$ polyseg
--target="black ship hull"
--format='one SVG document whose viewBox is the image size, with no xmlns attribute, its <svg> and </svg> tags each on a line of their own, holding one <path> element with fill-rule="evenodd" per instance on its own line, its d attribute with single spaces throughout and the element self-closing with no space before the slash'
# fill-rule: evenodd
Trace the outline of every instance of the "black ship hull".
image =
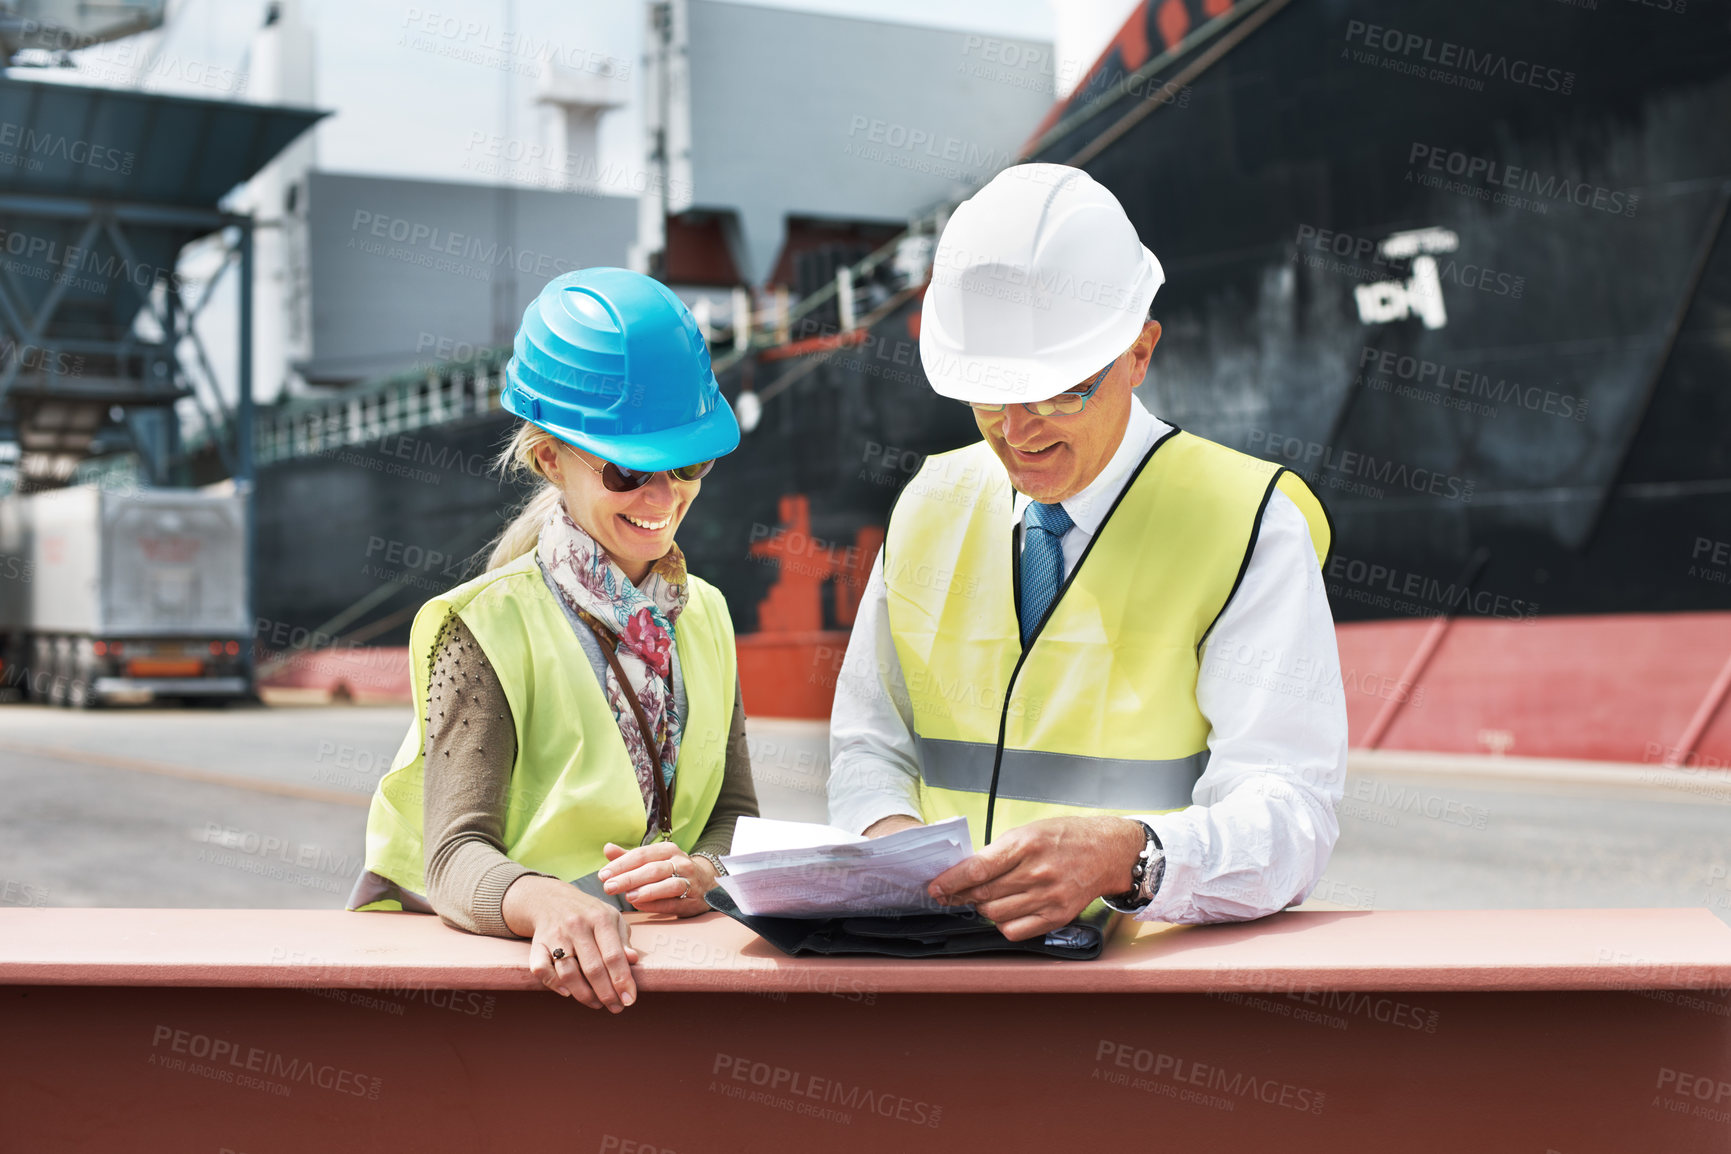
<svg viewBox="0 0 1731 1154">
<path fill-rule="evenodd" d="M 1731 21 L 1723 7 L 1527 1 L 1485 8 L 1423 0 L 1392 6 L 1357 0 L 1294 0 L 1208 67 L 1190 73 L 1198 53 L 1174 60 L 1163 85 L 1118 85 L 1130 94 L 1041 145 L 1035 159 L 1078 162 L 1116 193 L 1169 274 L 1156 306 L 1166 331 L 1140 395 L 1163 419 L 1305 474 L 1330 508 L 1337 532 L 1327 582 L 1340 621 L 1451 613 L 1494 617 L 1726 609 L 1725 558 L 1731 539 L 1731 194 Z M 736 397 L 746 373 L 768 400 L 761 424 L 710 477 L 679 538 L 695 570 L 723 588 L 742 632 L 787 627 L 758 609 L 791 558 L 842 578 L 824 585 L 820 626 L 844 629 L 863 550 L 923 456 L 976 438 L 967 409 L 932 395 L 918 367 L 914 298 L 814 368 L 798 356 L 733 367 L 723 389 Z M 328 454 L 266 466 L 259 484 L 259 616 L 311 629 L 396 581 L 372 611 L 375 643 L 404 643 L 411 605 L 476 570 L 470 560 L 519 494 L 485 469 L 508 426 L 495 415 Z M 811 515 L 795 541 L 783 520 L 785 496 L 804 495 Z M 1109 59 L 1089 90 L 1109 92 L 1131 62 Z M 782 530 L 779 563 L 761 548 Z"/>
</svg>

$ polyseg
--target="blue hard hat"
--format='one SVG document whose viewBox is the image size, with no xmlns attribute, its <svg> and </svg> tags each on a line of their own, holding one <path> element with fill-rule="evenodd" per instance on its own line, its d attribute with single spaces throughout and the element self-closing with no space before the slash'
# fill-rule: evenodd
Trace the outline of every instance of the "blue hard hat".
<svg viewBox="0 0 1731 1154">
<path fill-rule="evenodd" d="M 623 268 L 596 267 L 572 271 L 549 282 L 527 309 L 515 339 L 501 400 L 503 408 L 566 441 L 623 467 L 646 471 L 676 468 L 722 456 L 739 446 L 740 428 L 713 374 L 708 348 L 691 313 L 676 295 L 655 279 Z"/>
</svg>

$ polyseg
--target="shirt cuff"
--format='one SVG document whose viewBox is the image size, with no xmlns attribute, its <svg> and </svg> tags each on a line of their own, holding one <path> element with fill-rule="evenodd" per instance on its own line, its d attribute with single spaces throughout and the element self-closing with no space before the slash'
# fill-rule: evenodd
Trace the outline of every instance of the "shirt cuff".
<svg viewBox="0 0 1731 1154">
<path fill-rule="evenodd" d="M 923 822 L 916 789 L 911 797 L 898 792 L 877 790 L 846 798 L 841 805 L 832 808 L 830 816 L 831 823 L 852 833 L 860 834 L 882 819 L 893 816 L 907 816 Z"/>
</svg>

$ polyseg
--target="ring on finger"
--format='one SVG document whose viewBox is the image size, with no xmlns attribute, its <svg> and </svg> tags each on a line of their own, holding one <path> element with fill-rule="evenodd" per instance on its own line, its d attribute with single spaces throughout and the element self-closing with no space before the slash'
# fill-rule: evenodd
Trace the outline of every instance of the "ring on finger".
<svg viewBox="0 0 1731 1154">
<path fill-rule="evenodd" d="M 683 890 L 678 900 L 684 900 L 692 896 L 692 885 L 691 878 L 678 872 L 676 866 L 670 865 L 670 879 L 677 879 L 683 881 Z"/>
<path fill-rule="evenodd" d="M 550 955 L 556 963 L 567 956 L 565 949 L 562 947 L 555 947 L 550 950 Z"/>
</svg>

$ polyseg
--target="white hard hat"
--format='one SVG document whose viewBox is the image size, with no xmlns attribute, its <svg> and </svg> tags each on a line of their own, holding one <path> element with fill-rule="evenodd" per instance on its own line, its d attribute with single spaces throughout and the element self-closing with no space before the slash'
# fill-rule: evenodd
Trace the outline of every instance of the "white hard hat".
<svg viewBox="0 0 1731 1154">
<path fill-rule="evenodd" d="M 1080 168 L 1034 162 L 1005 169 L 955 210 L 939 240 L 921 313 L 920 354 L 927 377 L 938 394 L 964 401 L 994 403 L 1041 400 L 1080 386 L 1133 344 L 1165 275 L 1157 258 L 1145 247 L 1116 197 Z"/>
</svg>

